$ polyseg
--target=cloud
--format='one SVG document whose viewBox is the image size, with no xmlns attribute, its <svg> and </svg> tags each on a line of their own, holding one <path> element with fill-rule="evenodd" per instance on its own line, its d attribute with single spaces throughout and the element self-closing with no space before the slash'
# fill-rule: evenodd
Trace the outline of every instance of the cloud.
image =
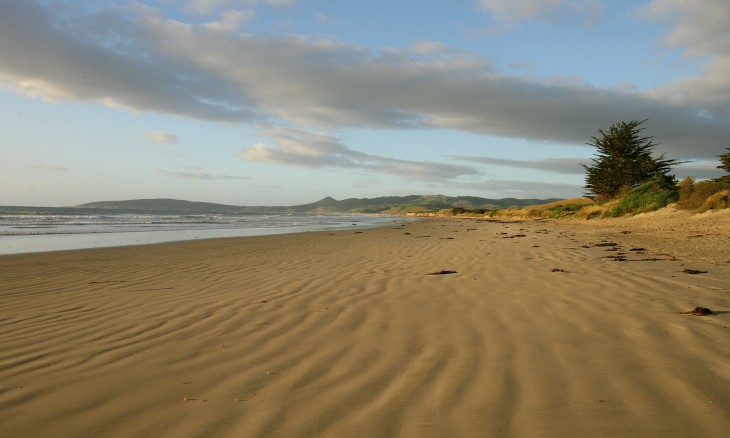
<svg viewBox="0 0 730 438">
<path fill-rule="evenodd" d="M 230 10 L 238 8 L 252 6 L 256 4 L 256 0 L 187 0 L 184 4 L 183 9 L 186 13 L 194 15 L 200 15 L 204 16 L 213 14 L 221 10 Z"/>
<path fill-rule="evenodd" d="M 34 165 L 33 167 L 36 169 L 44 171 L 57 172 L 64 172 L 69 171 L 69 169 L 64 167 L 53 165 L 43 164 L 41 165 Z"/>
<path fill-rule="evenodd" d="M 288 128 L 276 127 L 267 130 L 264 134 L 273 140 L 274 146 L 258 143 L 239 153 L 242 158 L 252 161 L 313 168 L 334 168 L 357 169 L 400 176 L 411 179 L 429 181 L 438 181 L 453 180 L 465 175 L 474 175 L 478 173 L 473 167 L 425 161 L 412 161 L 372 155 L 350 149 L 337 138 L 330 135 Z"/>
<path fill-rule="evenodd" d="M 264 3 L 268 5 L 277 6 L 290 6 L 294 5 L 297 1 L 298 0 L 263 0 Z"/>
<path fill-rule="evenodd" d="M 501 198 L 506 197 L 526 199 L 535 198 L 539 199 L 554 198 L 570 198 L 582 196 L 583 190 L 582 186 L 567 184 L 515 180 L 511 181 L 507 180 L 486 180 L 479 182 L 454 184 L 454 186 L 466 190 L 474 190 L 480 192 L 482 197 L 490 197 Z"/>
<path fill-rule="evenodd" d="M 566 0 L 479 0 L 478 4 L 484 10 L 489 12 L 497 19 L 503 21 L 519 21 L 538 17 L 564 4 Z"/>
<path fill-rule="evenodd" d="M 252 184 L 248 186 L 251 187 L 255 187 L 263 189 L 282 189 L 286 188 L 284 186 L 269 184 Z"/>
<path fill-rule="evenodd" d="M 231 32 L 237 30 L 241 24 L 253 17 L 255 13 L 253 10 L 248 10 L 244 11 L 240 10 L 231 10 L 223 13 L 219 21 L 205 23 L 200 26 L 204 28 L 216 32 Z"/>
<path fill-rule="evenodd" d="M 444 43 L 432 41 L 430 41 L 423 39 L 419 39 L 412 47 L 413 52 L 420 54 L 428 54 L 437 53 L 445 51 L 447 47 Z"/>
<path fill-rule="evenodd" d="M 707 59 L 699 76 L 682 79 L 653 91 L 651 95 L 677 106 L 697 106 L 697 114 L 711 120 L 727 120 L 730 115 L 730 77 L 727 73 L 730 68 L 730 39 L 728 31 L 730 27 L 730 3 L 724 0 L 704 0 L 697 2 L 682 0 L 652 0 L 643 7 L 637 9 L 639 15 L 649 19 L 663 22 L 672 26 L 672 31 L 662 40 L 668 47 L 684 49 L 687 55 Z"/>
<path fill-rule="evenodd" d="M 603 2 L 595 0 L 479 0 L 478 5 L 484 10 L 490 13 L 496 20 L 511 23 L 534 19 L 546 19 L 551 20 L 556 18 L 556 13 L 569 14 L 592 20 L 603 13 Z"/>
<path fill-rule="evenodd" d="M 730 136 L 730 63 L 719 42 L 704 46 L 699 35 L 676 40 L 693 47 L 716 51 L 701 75 L 646 92 L 623 88 L 600 88 L 575 80 L 562 78 L 542 79 L 529 75 L 505 74 L 492 70 L 490 60 L 474 53 L 442 50 L 438 43 L 419 42 L 412 48 L 384 48 L 380 51 L 335 41 L 290 35 L 227 33 L 214 32 L 202 25 L 163 17 L 160 12 L 139 5 L 87 14 L 62 3 L 31 1 L 1 3 L 0 12 L 0 80 L 18 92 L 46 99 L 96 102 L 137 112 L 156 112 L 203 120 L 256 125 L 303 126 L 328 130 L 347 128 L 418 129 L 441 128 L 494 136 L 512 137 L 548 143 L 582 144 L 615 122 L 648 118 L 646 134 L 656 136 L 659 153 L 666 152 L 669 158 L 713 157 Z M 573 8 L 594 4 L 567 0 L 535 2 L 486 2 L 481 4 L 508 16 L 533 17 L 556 8 Z M 261 157 L 286 155 L 286 150 L 260 146 L 257 150 Z M 695 29 L 697 19 L 679 17 L 673 20 L 675 30 L 687 25 Z M 694 8 L 701 9 L 718 4 L 716 0 L 696 0 Z M 653 1 L 657 3 L 680 8 L 690 3 L 675 0 Z M 710 34 L 720 42 L 719 27 Z"/>
<path fill-rule="evenodd" d="M 291 6 L 297 3 L 297 0 L 264 0 L 260 1 L 254 0 L 187 0 L 183 2 L 182 9 L 186 14 L 197 16 L 208 16 L 219 13 L 222 11 L 227 11 L 233 12 L 237 10 L 244 10 L 253 12 L 252 8 L 260 3 L 265 5 L 277 7 L 286 6 Z M 164 0 L 162 1 L 175 3 L 179 0 Z M 224 12 L 223 15 L 227 14 Z"/>
<path fill-rule="evenodd" d="M 473 163 L 478 163 L 517 168 L 526 168 L 561 174 L 582 174 L 586 171 L 579 164 L 588 164 L 591 160 L 583 158 L 562 158 L 538 160 L 518 160 L 491 158 L 486 157 L 448 156 L 449 159 L 467 161 Z"/>
<path fill-rule="evenodd" d="M 728 36 L 728 28 L 730 28 L 730 3 L 724 0 L 704 0 L 699 2 L 684 0 L 652 0 L 637 9 L 639 14 L 648 19 L 667 22 L 673 26 L 672 30 L 663 40 L 669 47 L 685 47 L 690 54 L 703 55 L 720 53 L 725 54 L 730 53 L 730 40 Z"/>
<path fill-rule="evenodd" d="M 332 16 L 318 12 L 313 14 L 314 18 L 321 23 L 325 24 L 338 25 L 345 25 L 350 23 L 349 20 Z"/>
<path fill-rule="evenodd" d="M 144 136 L 143 141 L 144 143 L 161 144 L 175 144 L 179 143 L 179 138 L 174 135 L 157 131 L 149 132 Z"/>
<path fill-rule="evenodd" d="M 448 159 L 484 164 L 520 168 L 533 169 L 548 172 L 562 174 L 584 174 L 585 172 L 581 164 L 591 164 L 591 158 L 564 158 L 537 160 L 518 160 L 473 156 L 447 156 Z M 723 172 L 717 168 L 719 160 L 701 160 L 690 160 L 686 163 L 680 164 L 673 167 L 672 173 L 681 178 L 685 176 L 691 176 L 697 179 L 709 179 L 721 177 Z"/>
<path fill-rule="evenodd" d="M 187 171 L 171 171 L 160 169 L 158 169 L 158 172 L 176 177 L 182 179 L 205 180 L 250 180 L 251 177 L 208 173 L 199 168 L 194 168 L 193 170 Z"/>
<path fill-rule="evenodd" d="M 179 156 L 184 156 L 184 154 L 180 154 L 176 148 L 169 146 L 165 147 L 160 150 L 161 153 L 169 155 L 175 154 Z"/>
<path fill-rule="evenodd" d="M 674 167 L 672 173 L 676 175 L 680 179 L 687 176 L 690 176 L 695 179 L 705 180 L 706 179 L 714 179 L 723 176 L 724 172 L 716 167 L 719 165 L 719 160 L 711 161 L 699 160 L 697 161 L 681 164 Z"/>
</svg>

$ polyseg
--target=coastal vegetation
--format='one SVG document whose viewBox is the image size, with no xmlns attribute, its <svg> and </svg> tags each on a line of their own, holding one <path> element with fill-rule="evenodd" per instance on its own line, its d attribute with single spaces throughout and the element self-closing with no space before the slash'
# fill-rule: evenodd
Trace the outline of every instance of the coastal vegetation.
<svg viewBox="0 0 730 438">
<path fill-rule="evenodd" d="M 612 125 L 608 131 L 600 130 L 600 137 L 593 137 L 587 144 L 593 146 L 597 149 L 597 158 L 592 159 L 592 165 L 583 165 L 586 172 L 585 183 L 586 196 L 597 201 L 612 199 L 632 188 L 640 186 L 649 181 L 656 181 L 656 188 L 672 187 L 677 183 L 674 176 L 670 174 L 673 165 L 680 164 L 677 160 L 665 159 L 663 154 L 655 158 L 652 154 L 653 149 L 657 144 L 653 142 L 652 137 L 642 137 L 641 132 L 645 129 L 640 126 L 647 120 L 635 121 L 623 122 Z"/>
<path fill-rule="evenodd" d="M 656 144 L 652 139 L 641 135 L 643 121 L 614 123 L 607 131 L 599 130 L 600 136 L 592 138 L 588 144 L 597 148 L 597 154 L 590 165 L 585 165 L 585 197 L 566 199 L 520 199 L 514 198 L 492 199 L 469 196 L 419 195 L 366 198 L 351 198 L 342 200 L 326 197 L 313 203 L 291 206 L 240 206 L 162 199 L 151 199 L 97 202 L 80 205 L 79 208 L 99 208 L 103 209 L 222 213 L 332 213 L 453 216 L 475 217 L 546 218 L 572 218 L 587 219 L 631 215 L 653 211 L 674 203 L 677 209 L 697 212 L 730 207 L 730 151 L 718 155 L 720 163 L 717 167 L 728 174 L 713 180 L 695 181 L 691 176 L 678 183 L 670 171 L 679 161 L 665 158 L 663 154 L 656 158 L 651 154 Z"/>
<path fill-rule="evenodd" d="M 718 156 L 721 164 L 716 167 L 719 169 L 723 170 L 728 174 L 719 179 L 729 181 L 730 181 L 730 147 L 726 148 L 727 152 Z"/>
<path fill-rule="evenodd" d="M 590 165 L 583 165 L 586 171 L 585 197 L 570 199 L 539 205 L 490 210 L 487 214 L 491 217 L 526 218 L 574 218 L 585 219 L 631 215 L 649 212 L 672 205 L 678 209 L 700 213 L 710 210 L 730 208 L 730 148 L 726 148 L 729 152 L 718 155 L 721 164 L 716 167 L 728 173 L 714 180 L 695 181 L 691 176 L 678 183 L 670 172 L 673 166 L 682 163 L 673 159 L 666 159 L 663 154 L 655 158 L 651 152 L 656 145 L 650 137 L 641 136 L 643 121 L 635 121 L 613 124 L 608 131 L 600 130 L 600 137 L 593 137 L 589 145 L 596 147 L 597 155 Z M 463 216 L 479 216 L 482 212 L 453 208 L 450 214 Z"/>
<path fill-rule="evenodd" d="M 730 179 L 724 177 L 717 180 L 709 180 L 696 182 L 693 178 L 688 177 L 679 183 L 679 200 L 676 207 L 685 210 L 690 210 L 702 212 L 713 209 L 728 208 L 728 196 L 730 193 Z"/>
</svg>

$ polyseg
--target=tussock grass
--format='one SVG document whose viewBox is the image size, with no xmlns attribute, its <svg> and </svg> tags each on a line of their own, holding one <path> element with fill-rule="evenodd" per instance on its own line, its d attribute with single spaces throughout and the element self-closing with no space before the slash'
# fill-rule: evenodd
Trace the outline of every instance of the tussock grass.
<svg viewBox="0 0 730 438">
<path fill-rule="evenodd" d="M 716 210 L 730 208 L 730 189 L 725 189 L 714 194 L 708 197 L 700 209 L 701 212 L 704 212 L 708 210 Z"/>
<path fill-rule="evenodd" d="M 540 211 L 549 210 L 568 205 L 589 205 L 594 204 L 592 200 L 588 198 L 581 197 L 579 198 L 571 198 L 550 203 L 538 205 L 533 206 L 525 207 L 533 210 Z"/>
<path fill-rule="evenodd" d="M 692 178 L 688 177 L 679 184 L 679 200 L 677 203 L 678 208 L 686 210 L 703 211 L 710 209 L 720 209 L 729 207 L 722 207 L 722 203 L 718 203 L 716 207 L 704 207 L 709 199 L 717 194 L 730 189 L 730 181 L 714 180 L 695 182 Z"/>
<path fill-rule="evenodd" d="M 576 213 L 574 216 L 577 219 L 585 219 L 585 220 L 603 217 L 608 209 L 603 205 L 587 205 Z"/>
<path fill-rule="evenodd" d="M 613 199 L 596 202 L 588 198 L 572 198 L 546 204 L 521 207 L 498 209 L 487 212 L 485 216 L 501 218 L 520 219 L 555 218 L 567 218 L 584 220 L 632 215 L 654 211 L 674 203 L 680 209 L 698 212 L 730 208 L 730 181 L 725 179 L 696 182 L 690 176 L 675 186 L 666 179 L 659 178 L 648 181 L 634 188 L 625 188 Z"/>
<path fill-rule="evenodd" d="M 490 217 L 497 217 L 519 219 L 553 218 L 573 216 L 588 206 L 593 206 L 593 201 L 587 198 L 572 198 L 550 203 L 519 208 L 509 208 L 490 211 Z"/>
</svg>

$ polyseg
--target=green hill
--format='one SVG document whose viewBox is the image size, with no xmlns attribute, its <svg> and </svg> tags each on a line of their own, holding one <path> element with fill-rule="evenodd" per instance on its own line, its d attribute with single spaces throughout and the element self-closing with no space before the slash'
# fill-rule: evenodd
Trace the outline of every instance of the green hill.
<svg viewBox="0 0 730 438">
<path fill-rule="evenodd" d="M 556 198 L 544 199 L 518 199 L 514 198 L 492 199 L 468 196 L 451 197 L 442 195 L 412 195 L 408 196 L 394 196 L 371 198 L 351 198 L 343 200 L 336 200 L 328 196 L 314 203 L 291 206 L 239 206 L 202 202 L 195 202 L 171 199 L 146 199 L 115 201 L 92 202 L 76 206 L 82 208 L 162 212 L 225 213 L 380 213 L 397 214 L 431 212 L 458 207 L 470 209 L 491 209 L 542 204 L 560 200 Z"/>
</svg>

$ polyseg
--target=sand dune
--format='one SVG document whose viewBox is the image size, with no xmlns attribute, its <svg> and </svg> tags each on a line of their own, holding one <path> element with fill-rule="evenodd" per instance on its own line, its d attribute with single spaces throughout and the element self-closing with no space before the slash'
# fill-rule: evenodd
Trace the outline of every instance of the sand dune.
<svg viewBox="0 0 730 438">
<path fill-rule="evenodd" d="M 648 246 L 639 252 L 619 239 L 637 236 L 617 232 L 608 236 L 591 229 L 539 221 L 507 223 L 446 220 L 429 220 L 378 229 L 216 240 L 0 257 L 0 437 L 211 437 L 299 437 L 403 437 L 726 436 L 730 421 L 730 265 L 719 260 L 686 259 Z M 705 318 L 678 314 L 700 305 L 717 312 Z M 688 268 L 708 272 L 691 276 L 682 271 Z"/>
</svg>

